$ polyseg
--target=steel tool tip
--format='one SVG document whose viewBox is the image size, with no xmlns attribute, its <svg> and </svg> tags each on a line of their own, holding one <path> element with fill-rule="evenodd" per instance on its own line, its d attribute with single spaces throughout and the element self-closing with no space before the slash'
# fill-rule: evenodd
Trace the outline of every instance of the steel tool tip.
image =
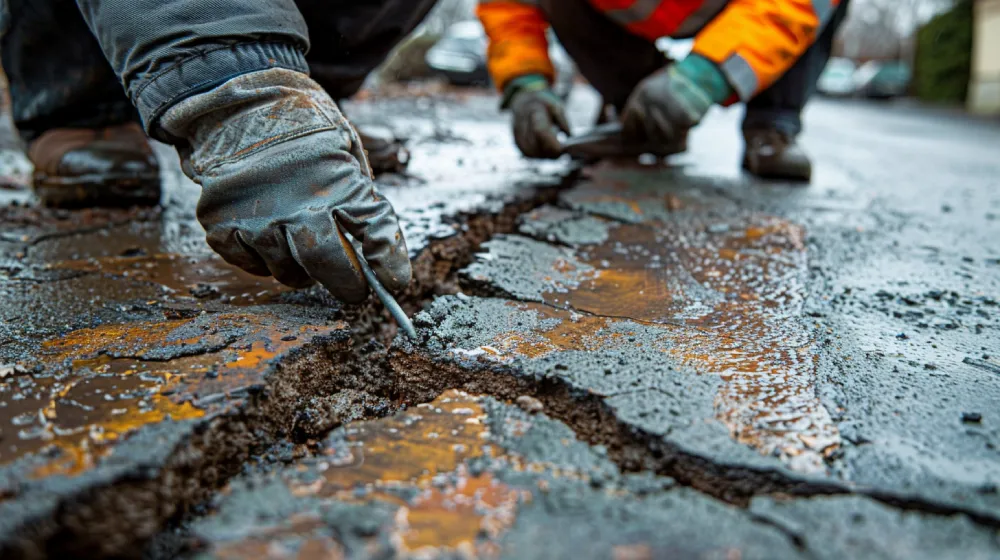
<svg viewBox="0 0 1000 560">
<path fill-rule="evenodd" d="M 374 272 L 362 255 L 358 252 L 357 257 L 362 269 L 364 275 L 367 281 L 377 296 L 396 321 L 398 325 L 411 340 L 417 340 L 417 333 L 411 321 L 399 304 L 377 278 Z"/>
<path fill-rule="evenodd" d="M 360 250 L 349 240 L 337 223 L 338 231 L 343 239 L 344 245 L 353 255 L 358 262 L 361 268 L 366 281 L 406 335 L 412 340 L 417 340 L 417 333 L 408 316 L 391 294 L 381 283 Z"/>
</svg>

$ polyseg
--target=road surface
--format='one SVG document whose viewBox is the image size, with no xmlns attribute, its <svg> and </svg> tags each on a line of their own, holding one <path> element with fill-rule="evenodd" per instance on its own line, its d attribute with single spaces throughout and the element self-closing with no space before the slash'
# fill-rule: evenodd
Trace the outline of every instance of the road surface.
<svg viewBox="0 0 1000 560">
<path fill-rule="evenodd" d="M 382 178 L 384 191 L 401 215 L 415 266 L 415 281 L 401 302 L 415 317 L 419 340 L 405 340 L 376 303 L 346 309 L 317 288 L 297 292 L 232 269 L 212 254 L 193 215 L 199 189 L 183 177 L 170 150 L 163 146 L 165 200 L 161 209 L 59 211 L 35 208 L 26 194 L 0 190 L 0 549 L 4 558 L 58 555 L 230 558 L 420 557 L 593 558 L 890 558 L 1000 558 L 1000 158 L 1000 125 L 903 105 L 818 100 L 808 111 L 803 142 L 816 164 L 810 187 L 758 181 L 740 172 L 739 109 L 715 110 L 690 139 L 690 152 L 656 165 L 526 161 L 518 156 L 494 97 L 463 92 L 356 102 L 346 109 L 358 121 L 387 120 L 410 140 L 411 176 Z M 572 124 L 585 129 L 597 100 L 583 87 L 572 94 Z"/>
</svg>

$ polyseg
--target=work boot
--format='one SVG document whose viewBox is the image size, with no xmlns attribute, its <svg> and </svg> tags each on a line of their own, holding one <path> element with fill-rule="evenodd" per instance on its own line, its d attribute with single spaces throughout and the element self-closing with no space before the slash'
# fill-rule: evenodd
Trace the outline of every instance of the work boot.
<svg viewBox="0 0 1000 560">
<path fill-rule="evenodd" d="M 404 147 L 403 142 L 388 127 L 376 125 L 354 125 L 359 137 L 366 151 L 370 165 L 374 174 L 378 175 L 384 173 L 403 173 L 407 168 L 409 161 L 409 151 Z"/>
<path fill-rule="evenodd" d="M 742 167 L 753 174 L 763 178 L 792 180 L 809 182 L 811 175 L 811 163 L 807 155 L 797 144 L 794 137 L 773 129 L 744 130 L 744 136 L 746 148 Z"/>
<path fill-rule="evenodd" d="M 34 165 L 34 186 L 36 194 L 44 205 L 58 207 L 156 205 L 160 198 L 160 181 L 158 164 L 145 133 L 136 123 L 95 129 L 79 128 L 61 128 L 47 131 L 29 145 L 28 156 Z"/>
</svg>

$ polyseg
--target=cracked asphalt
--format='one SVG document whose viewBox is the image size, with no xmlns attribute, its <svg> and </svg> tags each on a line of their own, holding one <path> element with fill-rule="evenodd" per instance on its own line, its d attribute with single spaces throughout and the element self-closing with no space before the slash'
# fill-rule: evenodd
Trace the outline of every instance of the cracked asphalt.
<svg viewBox="0 0 1000 560">
<path fill-rule="evenodd" d="M 165 202 L 157 209 L 59 211 L 35 208 L 26 193 L 0 190 L 0 553 L 5 558 L 86 557 L 206 558 L 471 557 L 495 558 L 1000 558 L 1000 187 L 1000 125 L 906 105 L 819 100 L 807 111 L 803 143 L 816 162 L 810 187 L 758 181 L 740 172 L 739 109 L 716 110 L 690 138 L 690 151 L 659 165 L 527 161 L 518 156 L 494 97 L 468 92 L 353 102 L 345 111 L 358 122 L 386 122 L 407 139 L 413 158 L 408 175 L 379 179 L 403 220 L 416 278 L 400 302 L 414 317 L 420 340 L 407 341 L 376 302 L 346 308 L 317 288 L 295 291 L 233 269 L 212 254 L 193 215 L 198 188 L 183 178 L 170 149 L 163 147 Z M 581 87 L 570 100 L 573 125 L 585 129 L 598 101 Z"/>
</svg>

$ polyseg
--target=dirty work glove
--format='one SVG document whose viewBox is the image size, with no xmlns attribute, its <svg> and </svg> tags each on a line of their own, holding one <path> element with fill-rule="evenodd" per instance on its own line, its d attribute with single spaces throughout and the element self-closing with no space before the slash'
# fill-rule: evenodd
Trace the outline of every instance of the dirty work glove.
<svg viewBox="0 0 1000 560">
<path fill-rule="evenodd" d="M 391 204 L 375 189 L 366 156 L 357 135 L 328 94 L 305 74 L 284 69 L 269 69 L 235 77 L 214 89 L 182 101 L 166 112 L 158 125 L 177 140 L 185 173 L 204 188 L 197 207 L 197 217 L 206 230 L 208 244 L 230 263 L 256 275 L 272 276 L 288 286 L 303 287 L 317 280 L 336 297 L 347 302 L 358 302 L 367 298 L 367 283 L 343 233 L 353 236 L 379 279 L 391 291 L 403 290 L 410 281 L 411 267 L 405 242 Z"/>
<path fill-rule="evenodd" d="M 640 82 L 630 96 L 623 111 L 623 133 L 626 139 L 636 142 L 647 142 L 663 145 L 671 144 L 691 128 L 698 124 L 713 104 L 725 102 L 733 92 L 725 77 L 714 63 L 693 53 L 680 62 L 661 69 Z"/>
<path fill-rule="evenodd" d="M 540 158 L 555 159 L 561 155 L 562 151 L 555 127 L 569 135 L 569 126 L 564 113 L 563 101 L 550 89 L 547 79 L 541 75 L 527 75 L 516 78 L 508 83 L 504 91 L 504 108 L 509 107 L 513 114 L 513 127 L 515 141 L 522 154 L 530 158 Z"/>
</svg>

